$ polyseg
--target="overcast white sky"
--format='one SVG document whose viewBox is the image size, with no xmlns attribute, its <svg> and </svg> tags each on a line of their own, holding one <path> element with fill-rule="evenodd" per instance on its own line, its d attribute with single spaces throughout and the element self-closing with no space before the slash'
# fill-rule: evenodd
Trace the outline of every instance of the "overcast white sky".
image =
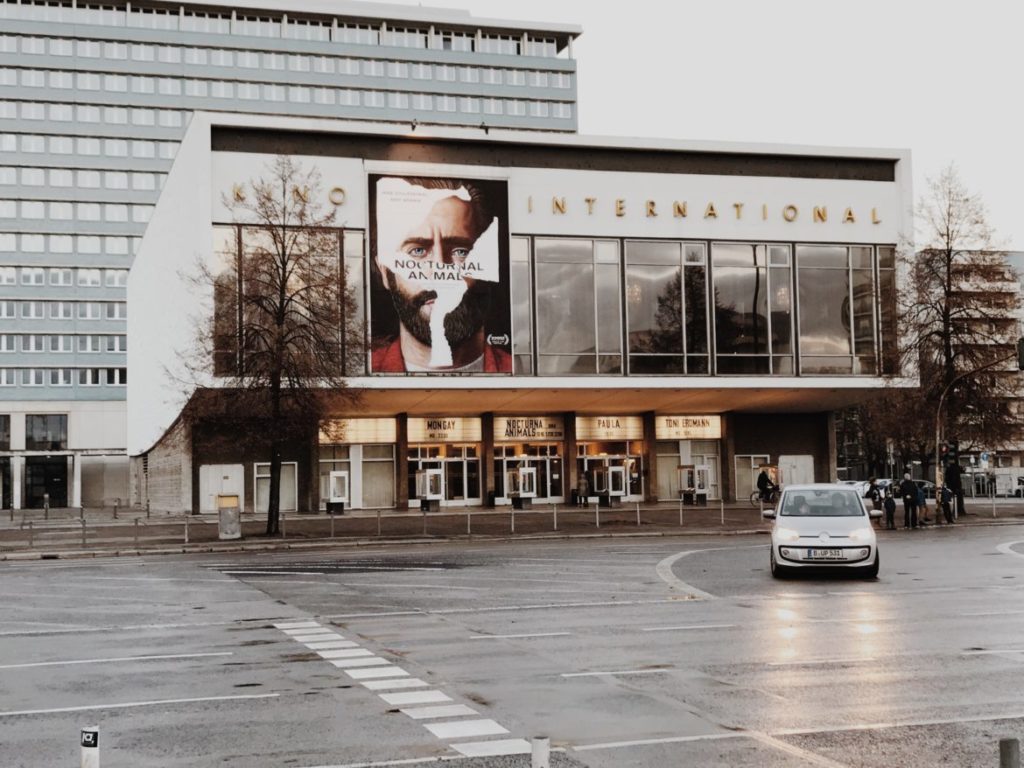
<svg viewBox="0 0 1024 768">
<path fill-rule="evenodd" d="M 970 190 L 981 193 L 1003 246 L 1024 250 L 1024 76 L 1020 50 L 1024 33 L 1024 4 L 1017 0 L 849 0 L 845 2 L 814 0 L 630 0 L 614 3 L 583 0 L 429 0 L 421 5 L 468 9 L 475 16 L 578 24 L 585 30 L 573 49 L 579 72 L 579 133 L 690 139 L 910 148 L 913 152 L 915 200 L 925 191 L 925 180 L 953 161 Z"/>
</svg>

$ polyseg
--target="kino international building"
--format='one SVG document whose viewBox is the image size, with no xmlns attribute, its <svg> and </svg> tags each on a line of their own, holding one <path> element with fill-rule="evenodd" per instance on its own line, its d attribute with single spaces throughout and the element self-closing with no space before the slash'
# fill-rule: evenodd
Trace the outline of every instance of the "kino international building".
<svg viewBox="0 0 1024 768">
<path fill-rule="evenodd" d="M 677 500 L 682 467 L 699 467 L 708 500 L 747 498 L 761 464 L 777 465 L 785 482 L 834 480 L 836 459 L 833 413 L 901 380 L 895 377 L 897 245 L 912 231 L 909 151 L 586 137 L 577 133 L 575 27 L 480 19 L 463 12 L 343 2 L 139 3 L 0 0 L 0 313 L 0 459 L 4 506 L 90 505 L 120 498 L 156 509 L 213 511 L 218 494 L 238 495 L 246 511 L 268 508 L 269 452 L 263 440 L 220 433 L 182 416 L 186 402 L 225 386 L 247 363 L 242 333 L 245 272 L 267 235 L 244 210 L 257 180 L 270 180 L 284 158 L 320 184 L 290 192 L 333 216 L 314 236 L 337 268 L 339 371 L 356 400 L 336 397 L 322 423 L 287 439 L 280 492 L 282 510 L 317 511 L 343 489 L 346 508 L 400 510 L 418 506 L 425 476 L 442 506 L 509 504 L 527 473 L 537 502 L 569 503 L 580 490 L 630 501 Z M 195 368 L 197 335 L 214 348 L 205 368 Z"/>
</svg>

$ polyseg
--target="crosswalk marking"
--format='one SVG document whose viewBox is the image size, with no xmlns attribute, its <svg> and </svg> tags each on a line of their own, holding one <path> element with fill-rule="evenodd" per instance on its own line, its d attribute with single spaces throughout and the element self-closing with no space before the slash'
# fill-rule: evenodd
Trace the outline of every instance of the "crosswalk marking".
<svg viewBox="0 0 1024 768">
<path fill-rule="evenodd" d="M 399 667 L 392 665 L 361 669 L 352 669 L 346 670 L 346 674 L 350 677 L 356 680 L 361 680 L 396 677 L 404 677 L 410 674 Z"/>
<path fill-rule="evenodd" d="M 418 678 L 394 678 L 396 679 L 374 680 L 366 681 L 361 684 L 369 690 L 395 690 L 407 688 L 417 688 L 428 687 L 428 683 Z"/>
<path fill-rule="evenodd" d="M 401 706 L 411 704 L 419 704 L 449 702 L 453 700 L 450 697 L 438 690 L 386 694 L 380 694 L 380 697 L 387 703 L 393 706 Z"/>
<path fill-rule="evenodd" d="M 522 754 L 531 754 L 531 744 L 524 739 L 508 739 L 482 742 L 472 742 L 452 744 L 451 747 L 466 757 L 480 757 Z"/>
<path fill-rule="evenodd" d="M 360 648 L 351 648 L 347 649 L 335 649 L 318 651 L 318 655 L 326 659 L 342 659 L 373 656 L 372 652 L 366 649 Z"/>
<path fill-rule="evenodd" d="M 400 710 L 405 714 L 415 720 L 450 717 L 467 716 L 475 716 L 479 714 L 477 711 L 465 705 L 458 704 L 454 705 L 449 705 L 403 708 Z"/>
<path fill-rule="evenodd" d="M 437 737 L 443 739 L 450 739 L 485 736 L 492 735 L 507 734 L 509 731 L 493 720 L 489 719 L 478 719 L 476 720 L 463 720 L 425 724 L 425 727 Z"/>
<path fill-rule="evenodd" d="M 322 650 L 336 648 L 353 648 L 358 647 L 358 644 L 354 642 L 346 640 L 330 640 L 332 641 L 304 643 L 310 650 Z"/>
<path fill-rule="evenodd" d="M 347 659 L 334 659 L 328 660 L 335 666 L 344 669 L 351 667 L 367 667 L 383 665 L 389 663 L 384 660 L 377 657 L 370 656 L 370 657 Z"/>
</svg>

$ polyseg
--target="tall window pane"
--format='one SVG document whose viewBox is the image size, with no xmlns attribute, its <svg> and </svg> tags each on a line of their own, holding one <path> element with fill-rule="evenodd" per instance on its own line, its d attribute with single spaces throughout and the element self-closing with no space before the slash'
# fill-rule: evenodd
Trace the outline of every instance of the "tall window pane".
<svg viewBox="0 0 1024 768">
<path fill-rule="evenodd" d="M 516 237 L 511 239 L 510 272 L 512 310 L 514 373 L 522 375 L 529 375 L 533 373 L 532 345 L 532 286 L 529 253 L 529 242 L 527 238 Z"/>
<path fill-rule="evenodd" d="M 597 373 L 597 352 L 594 292 L 595 274 L 593 258 L 593 240 L 553 240 L 539 239 L 535 241 L 536 261 L 539 374 L 556 374 Z"/>
<path fill-rule="evenodd" d="M 712 248 L 715 312 L 716 346 L 716 365 L 719 373 L 770 373 L 768 333 L 768 316 L 767 275 L 764 246 L 715 243 Z"/>
</svg>

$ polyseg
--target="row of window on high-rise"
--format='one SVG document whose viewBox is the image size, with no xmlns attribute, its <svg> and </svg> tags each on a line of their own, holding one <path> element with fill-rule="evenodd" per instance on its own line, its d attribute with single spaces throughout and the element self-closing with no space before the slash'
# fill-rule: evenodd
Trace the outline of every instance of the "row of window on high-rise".
<svg viewBox="0 0 1024 768">
<path fill-rule="evenodd" d="M 195 47 L 163 46 L 141 43 L 105 42 L 92 40 L 0 35 L 0 53 L 18 53 L 51 57 L 101 58 L 104 62 L 131 61 L 247 69 L 382 77 L 513 86 L 569 89 L 572 85 L 572 75 L 566 72 L 405 61 L 220 49 Z M 46 60 L 45 65 L 51 65 L 54 61 Z"/>
<path fill-rule="evenodd" d="M 14 300 L 0 299 L 0 319 L 32 319 L 125 320 L 127 315 L 127 306 L 125 302 L 70 301 Z"/>
<path fill-rule="evenodd" d="M 0 166 L 0 186 L 19 185 L 26 187 L 38 187 L 59 188 L 155 191 L 162 188 L 166 179 L 166 174 L 145 172 L 107 171 L 80 169 Z"/>
<path fill-rule="evenodd" d="M 0 220 L 7 219 L 123 223 L 130 222 L 144 224 L 150 220 L 155 205 L 133 205 L 118 203 L 104 203 L 26 200 L 0 200 Z"/>
<path fill-rule="evenodd" d="M 127 368 L 78 368 L 62 367 L 60 368 L 0 368 L 0 386 L 6 387 L 19 386 L 71 386 L 76 383 L 81 386 L 123 386 L 127 384 Z"/>
<path fill-rule="evenodd" d="M 109 93 L 126 92 L 130 89 L 132 93 L 201 98 L 231 99 L 331 106 L 351 106 L 465 113 L 541 117 L 572 118 L 572 103 L 466 96 L 454 96 L 416 92 L 282 85 L 278 84 L 102 74 L 87 72 L 69 72 L 0 68 L 0 85 L 64 89 Z M 168 142 L 139 141 L 134 144 L 161 147 Z M 106 139 L 111 142 L 125 147 L 128 141 L 121 139 Z M 136 156 L 153 158 L 155 154 L 150 153 Z M 117 156 L 128 156 L 125 148 Z M 71 147 L 69 138 L 63 145 Z"/>
<path fill-rule="evenodd" d="M 53 102 L 23 101 L 0 101 L 0 119 L 15 119 L 60 122 L 71 122 L 110 125 L 131 125 L 141 127 L 182 128 L 187 124 L 190 112 L 181 110 L 107 106 Z"/>
<path fill-rule="evenodd" d="M 102 138 L 81 136 L 45 135 L 25 133 L 1 133 L 0 138 L 0 151 L 5 152 L 42 153 L 68 155 L 75 154 L 85 156 L 130 157 L 137 159 L 154 159 L 173 160 L 177 152 L 180 141 L 168 141 L 132 140 L 115 138 Z"/>
<path fill-rule="evenodd" d="M 175 9 L 138 7 L 128 8 L 109 5 L 79 2 L 73 7 L 71 1 L 51 0 L 0 1 L 0 18 L 131 27 L 176 31 L 291 39 L 312 41 L 486 53 L 493 54 L 555 57 L 559 54 L 556 40 L 541 36 L 391 27 L 385 24 L 377 25 L 344 22 L 336 19 L 296 19 L 282 15 L 276 17 L 199 11 L 180 7 Z"/>
<path fill-rule="evenodd" d="M 127 283 L 128 270 L 123 269 L 69 268 L 53 268 L 1 266 L 0 271 L 0 285 L 18 285 L 18 273 L 20 272 L 20 284 L 36 286 L 48 285 L 55 286 L 106 287 L 124 288 Z"/>
<path fill-rule="evenodd" d="M 127 335 L 118 334 L 0 334 L 0 353 L 53 353 L 57 354 L 80 353 L 92 354 L 99 353 L 125 353 L 127 349 Z"/>
<path fill-rule="evenodd" d="M 0 232 L 0 253 L 47 254 L 105 255 L 120 257 L 135 254 L 141 238 L 120 236 L 39 234 Z"/>
</svg>

